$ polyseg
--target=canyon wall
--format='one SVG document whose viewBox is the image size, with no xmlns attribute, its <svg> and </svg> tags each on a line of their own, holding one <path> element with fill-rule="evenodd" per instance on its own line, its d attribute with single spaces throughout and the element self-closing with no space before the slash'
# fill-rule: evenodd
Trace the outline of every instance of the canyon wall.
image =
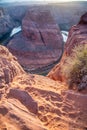
<svg viewBox="0 0 87 130">
<path fill-rule="evenodd" d="M 64 76 L 62 72 L 62 68 L 63 68 L 66 61 L 66 58 L 72 54 L 72 51 L 75 47 L 76 46 L 84 45 L 87 44 L 87 13 L 83 16 L 86 18 L 82 19 L 82 16 L 80 21 L 81 23 L 72 27 L 69 32 L 68 39 L 66 43 L 64 53 L 62 58 L 59 64 L 58 64 L 49 72 L 48 77 L 49 77 L 55 80 L 59 80 L 63 81 L 65 76 Z M 84 24 L 84 19 L 85 21 L 86 24 Z"/>
<path fill-rule="evenodd" d="M 37 9 L 50 10 L 53 17 L 58 25 L 61 29 L 62 30 L 69 30 L 72 25 L 73 27 L 73 25 L 78 23 L 79 20 L 81 15 L 83 15 L 86 11 L 87 13 L 87 2 L 83 1 L 85 2 L 72 2 L 62 3 L 56 4 L 58 3 L 50 4 L 51 3 L 44 5 L 35 5 L 37 6 L 31 5 L 31 6 L 25 3 L 21 5 L 21 4 L 15 6 L 15 3 L 13 7 L 12 5 L 5 8 L 7 8 L 7 13 L 12 17 L 14 21 L 21 22 L 27 10 L 29 9 L 32 10 L 30 9 L 35 9 L 35 8 Z"/>
<path fill-rule="evenodd" d="M 37 5 L 36 6 L 34 5 L 29 5 L 29 2 L 28 4 L 24 3 L 19 3 L 21 4 L 16 3 L 12 4 L 0 4 L 1 15 L 2 14 L 3 14 L 2 12 L 4 12 L 4 13 L 3 17 L 0 16 L 0 29 L 1 27 L 0 34 L 0 38 L 2 38 L 4 34 L 10 33 L 13 28 L 13 27 L 18 26 L 20 26 L 25 15 L 28 10 L 35 9 L 35 8 L 38 9 L 42 10 L 42 9 L 46 11 L 47 10 L 51 11 L 51 13 L 56 22 L 62 31 L 63 30 L 67 30 L 67 31 L 69 30 L 72 25 L 73 27 L 73 25 L 78 23 L 80 16 L 86 12 L 87 12 L 87 2 L 83 1 L 85 2 L 75 2 L 71 3 L 73 2 L 64 3 L 56 4 L 58 3 L 53 4 L 39 5 L 41 6 Z M 2 28 L 4 28 L 3 32 L 2 29 Z"/>
<path fill-rule="evenodd" d="M 12 53 L 18 58 L 19 63 L 23 66 L 26 71 L 33 73 L 46 73 L 50 70 L 49 69 L 53 67 L 55 63 L 57 63 L 60 59 L 62 55 L 63 49 L 63 41 L 62 36 L 60 32 L 60 30 L 58 26 L 51 15 L 50 11 L 46 11 L 35 9 L 33 10 L 31 10 L 27 11 L 25 16 L 22 21 L 22 32 L 21 32 L 17 34 L 12 38 L 7 46 Z"/>
<path fill-rule="evenodd" d="M 41 68 L 42 65 L 47 71 L 47 65 L 55 60 L 57 63 L 57 59 L 61 57 L 60 54 L 62 54 L 62 38 L 58 27 L 49 11 L 38 11 L 29 10 L 26 14 L 22 21 L 22 32 L 14 36 L 8 45 L 9 50 L 5 47 L 0 45 L 0 129 L 3 130 L 61 130 L 87 130 L 87 93 L 86 89 L 82 92 L 74 91 L 69 89 L 66 83 L 66 77 L 62 74 L 62 70 L 65 64 L 67 56 L 71 56 L 73 48 L 77 45 L 87 45 L 87 14 L 84 15 L 84 17 L 82 16 L 79 23 L 71 28 L 69 34 L 67 42 L 65 48 L 63 56 L 59 64 L 57 64 L 49 73 L 47 77 L 43 76 L 34 74 L 26 73 L 17 61 L 21 62 L 23 67 L 24 63 L 28 67 L 33 68 L 31 64 L 34 59 L 34 67 L 37 68 L 37 60 Z M 16 55 L 14 56 L 12 55 L 11 52 Z M 18 56 L 18 61 L 16 57 L 14 57 Z M 38 56 L 40 59 L 38 61 Z M 42 70 L 39 68 L 40 72 Z M 28 57 L 31 56 L 31 58 Z M 43 27 L 42 25 L 43 22 Z M 20 56 L 20 61 L 19 59 Z"/>
<path fill-rule="evenodd" d="M 66 85 L 62 82 L 58 81 L 58 82 L 46 77 L 38 75 L 30 74 L 25 73 L 15 58 L 5 47 L 1 46 L 0 47 L 0 67 L 1 65 L 0 72 L 0 129 L 3 130 L 3 129 L 10 130 L 26 130 L 24 129 L 31 130 L 72 130 L 70 129 L 86 130 L 87 126 L 87 95 L 85 94 L 77 93 L 68 89 Z M 2 81 L 4 82 L 4 86 L 2 88 Z"/>
</svg>

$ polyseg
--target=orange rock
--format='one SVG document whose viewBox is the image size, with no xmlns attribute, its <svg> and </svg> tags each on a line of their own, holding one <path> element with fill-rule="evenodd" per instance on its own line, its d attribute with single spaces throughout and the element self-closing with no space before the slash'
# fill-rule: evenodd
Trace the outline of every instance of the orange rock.
<svg viewBox="0 0 87 130">
<path fill-rule="evenodd" d="M 22 69 L 15 58 L 5 47 L 1 46 L 0 47 L 0 64 L 2 72 L 3 72 L 3 68 L 8 68 L 8 74 L 12 75 L 12 80 L 8 80 L 8 82 L 5 87 L 1 88 L 1 84 L 0 87 L 0 128 L 1 130 L 5 129 L 14 130 L 26 130 L 24 129 L 30 130 L 28 129 L 35 130 L 66 130 L 75 129 L 82 130 L 87 128 L 87 102 L 86 104 L 87 98 L 87 94 L 77 93 L 73 91 L 67 90 L 67 86 L 63 83 L 59 81 L 56 81 L 44 76 L 30 74 L 26 74 Z M 4 83 L 5 82 L 6 82 L 2 75 L 2 77 L 1 77 L 0 78 L 0 83 L 3 78 Z M 4 72 L 4 78 L 5 77 L 8 77 L 6 72 L 5 74 Z M 13 66 L 14 70 L 11 68 Z M 2 74 L 1 71 L 0 74 Z"/>
<path fill-rule="evenodd" d="M 0 45 L 0 88 L 3 88 L 5 85 L 10 83 L 11 81 L 12 83 L 13 78 L 16 76 L 24 73 L 23 69 L 21 67 L 18 63 L 16 57 L 15 57 L 10 53 L 6 47 Z"/>
<path fill-rule="evenodd" d="M 62 71 L 64 66 L 66 62 L 67 56 L 70 56 L 72 53 L 72 51 L 76 45 L 80 45 L 87 44 L 87 24 L 82 24 L 78 23 L 80 24 L 74 26 L 70 29 L 68 39 L 65 45 L 65 48 L 63 56 L 59 64 L 58 64 L 48 73 L 48 77 L 53 78 L 51 79 L 63 81 L 65 80 L 66 81 L 67 80 L 64 74 L 63 75 L 63 71 Z M 82 18 L 85 17 L 84 19 L 87 19 L 87 12 L 86 14 L 82 16 L 80 21 L 83 21 Z"/>
</svg>

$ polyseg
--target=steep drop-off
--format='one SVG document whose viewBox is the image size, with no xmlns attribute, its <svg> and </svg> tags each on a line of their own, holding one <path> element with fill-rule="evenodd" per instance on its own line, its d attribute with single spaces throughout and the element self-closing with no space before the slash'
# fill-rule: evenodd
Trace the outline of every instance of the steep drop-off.
<svg viewBox="0 0 87 130">
<path fill-rule="evenodd" d="M 6 47 L 2 46 L 0 46 L 0 130 L 86 130 L 87 128 L 87 93 L 74 92 L 73 90 L 69 90 L 67 84 L 63 82 L 67 79 L 62 75 L 61 71 L 64 66 L 65 60 L 65 59 L 68 55 L 70 56 L 75 45 L 78 44 L 78 45 L 85 44 L 87 43 L 87 28 L 86 30 L 87 25 L 85 23 L 84 25 L 84 20 L 82 16 L 80 22 L 78 25 L 77 25 L 71 28 L 67 42 L 65 47 L 65 51 L 63 57 L 61 61 L 48 75 L 48 77 L 37 75 L 31 74 L 27 74 L 22 68 L 17 61 L 16 57 L 13 56 Z M 34 28 L 36 32 L 35 31 L 33 36 L 32 35 L 33 25 L 36 27 L 36 23 L 32 24 L 32 20 L 34 21 L 33 22 L 37 20 L 37 12 L 32 12 L 33 15 L 29 15 L 29 11 L 28 14 L 27 13 L 23 22 L 23 30 L 22 34 L 18 34 L 18 35 L 21 41 L 22 37 L 19 36 L 25 36 L 27 37 L 23 40 L 25 40 L 29 38 L 33 41 L 35 37 L 32 37 L 35 36 L 37 37 L 36 41 L 40 40 L 42 41 L 46 40 L 50 40 L 41 38 L 44 36 L 42 31 L 43 27 L 40 24 L 40 22 L 37 22 L 40 30 L 42 32 L 39 32 L 37 28 L 35 28 Z M 56 26 L 51 20 L 52 24 L 49 20 L 51 16 L 49 16 L 47 12 L 45 12 L 49 17 L 48 16 L 47 22 L 51 24 L 45 24 L 47 28 L 49 25 L 53 25 L 51 27 L 54 31 Z M 16 54 L 16 51 L 12 51 L 12 52 L 21 57 L 20 52 Z M 35 45 L 32 47 L 31 45 L 31 50 L 33 49 L 37 50 L 34 47 L 36 44 L 32 44 Z M 45 29 L 46 30 L 44 22 L 44 19 L 42 19 L 43 24 Z M 25 51 L 24 48 L 26 46 L 22 46 L 22 50 Z M 40 11 L 39 16 L 42 14 L 45 15 L 42 13 Z M 27 15 L 31 16 L 31 18 L 29 17 L 26 18 Z M 27 26 L 31 26 L 32 28 L 27 28 Z M 28 54 L 24 55 L 26 59 Z M 19 42 L 18 41 L 14 42 L 19 44 Z M 87 16 L 87 15 L 85 15 L 85 21 Z M 28 67 L 32 67 L 29 64 Z M 25 43 L 28 48 L 27 43 Z M 15 44 L 14 47 L 16 47 Z M 26 21 L 29 20 L 28 22 Z M 14 38 L 15 39 L 16 35 Z M 50 42 L 45 42 L 48 43 Z M 45 59 L 41 60 L 42 61 Z"/>
<path fill-rule="evenodd" d="M 0 9 L 0 41 L 2 37 L 3 38 L 6 34 L 10 33 L 13 28 L 15 25 L 14 21 L 12 19 L 9 14 L 6 14 L 5 12 L 5 8 L 4 10 L 1 6 Z"/>
<path fill-rule="evenodd" d="M 31 130 L 68 130 L 72 129 L 85 130 L 87 127 L 87 95 L 82 94 L 73 92 L 74 91 L 67 90 L 67 86 L 63 83 L 59 81 L 55 81 L 47 77 L 37 75 L 29 74 L 23 71 L 23 70 L 12 55 L 9 52 L 5 47 L 1 46 L 0 47 L 0 57 L 1 55 L 0 62 L 1 69 L 0 74 L 0 124 L 0 129 L 2 130 L 6 129 L 7 130 L 26 130 L 24 129 Z M 6 78 L 10 78 L 8 77 L 12 77 L 12 80 L 8 80 L 8 83 L 6 79 Z M 1 88 L 2 82 L 3 81 L 5 85 Z M 4 69 L 9 73 L 4 73 L 3 67 Z M 2 71 L 4 75 L 3 77 Z"/>
<path fill-rule="evenodd" d="M 65 46 L 65 50 L 62 58 L 59 64 L 58 64 L 49 72 L 48 77 L 50 77 L 50 78 L 58 81 L 58 80 L 63 82 L 67 82 L 68 79 L 67 78 L 63 70 L 64 66 L 66 66 L 66 63 L 68 67 L 70 64 L 67 63 L 67 59 L 67 58 L 71 56 L 72 58 L 72 53 L 74 48 L 75 48 L 77 45 L 79 49 L 79 45 L 81 48 L 82 44 L 83 46 L 87 44 L 87 13 L 85 13 L 81 18 L 79 23 L 71 28 L 69 32 L 68 40 L 67 41 Z M 85 84 L 85 88 L 87 88 L 86 85 L 87 87 L 87 76 L 86 76 L 87 74 L 85 74 L 86 70 L 84 73 L 82 84 L 84 83 Z M 85 65 L 86 67 L 85 63 L 86 64 L 85 62 L 83 68 Z M 83 54 L 86 55 L 86 54 L 87 53 Z M 69 61 L 72 62 L 74 61 Z M 83 51 L 82 49 L 81 51 Z M 79 62 L 78 63 L 79 65 Z M 87 68 L 86 69 L 87 71 Z"/>
<path fill-rule="evenodd" d="M 24 68 L 26 70 L 29 72 L 38 73 L 44 73 L 48 72 L 51 67 L 60 60 L 63 50 L 63 42 L 62 35 L 61 35 L 59 27 L 58 27 L 53 18 L 51 15 L 50 11 L 32 10 L 31 11 L 29 10 L 26 14 L 22 21 L 22 32 L 18 34 L 17 33 L 9 43 L 7 46 L 12 53 L 17 57 L 19 62 Z"/>
</svg>

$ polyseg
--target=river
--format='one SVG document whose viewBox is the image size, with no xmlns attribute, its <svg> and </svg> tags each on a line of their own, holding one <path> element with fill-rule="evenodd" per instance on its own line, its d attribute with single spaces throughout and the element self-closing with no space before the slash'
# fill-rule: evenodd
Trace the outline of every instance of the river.
<svg viewBox="0 0 87 130">
<path fill-rule="evenodd" d="M 22 30 L 21 26 L 17 27 L 15 27 L 12 31 L 10 35 L 10 37 L 14 36 L 14 35 Z M 64 43 L 66 43 L 68 36 L 68 32 L 67 31 L 63 31 L 62 29 L 61 34 L 62 34 Z"/>
<path fill-rule="evenodd" d="M 22 27 L 20 26 L 14 28 L 13 29 L 10 34 L 6 34 L 4 37 L 3 39 L 2 37 L 2 40 L 0 42 L 4 45 L 6 46 L 13 37 L 14 35 L 22 31 Z M 61 33 L 63 38 L 63 42 L 66 43 L 68 36 L 68 32 L 63 30 L 61 30 Z"/>
</svg>

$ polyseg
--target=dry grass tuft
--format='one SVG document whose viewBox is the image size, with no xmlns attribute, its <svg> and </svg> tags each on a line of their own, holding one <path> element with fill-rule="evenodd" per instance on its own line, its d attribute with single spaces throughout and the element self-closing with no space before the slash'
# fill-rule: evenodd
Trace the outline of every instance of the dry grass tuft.
<svg viewBox="0 0 87 130">
<path fill-rule="evenodd" d="M 67 81 L 68 84 L 70 89 L 75 89 L 82 90 L 82 89 L 87 87 L 87 44 L 83 45 L 76 46 L 73 50 L 72 55 L 65 60 L 65 63 L 63 67 L 62 72 L 68 80 Z"/>
</svg>

